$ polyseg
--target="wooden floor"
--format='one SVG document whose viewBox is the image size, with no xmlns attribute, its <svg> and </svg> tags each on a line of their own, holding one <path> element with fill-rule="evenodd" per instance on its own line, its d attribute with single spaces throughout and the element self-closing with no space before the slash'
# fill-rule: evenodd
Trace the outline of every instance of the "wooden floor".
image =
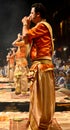
<svg viewBox="0 0 70 130">
<path fill-rule="evenodd" d="M 0 85 L 0 130 L 10 130 L 10 119 L 13 118 L 19 118 L 17 117 L 21 118 L 25 117 L 27 118 L 29 113 L 28 112 L 28 108 L 26 111 L 26 108 L 28 104 L 27 105 L 26 103 L 28 102 L 29 104 L 29 93 L 30 95 L 29 90 L 26 96 L 25 94 L 25 96 L 19 95 L 20 96 L 15 95 L 14 88 L 14 84 L 11 82 L 6 82 L 6 79 L 0 78 L 0 82 L 1 80 Z M 56 106 L 57 108 L 54 115 L 54 118 L 56 118 L 58 123 L 59 123 L 62 129 L 63 130 L 70 130 L 70 91 L 69 91 L 64 88 L 62 89 L 60 89 L 55 91 L 56 95 Z M 25 104 L 24 103 L 24 107 L 25 105 L 26 104 L 26 106 L 24 111 L 21 111 L 21 108 L 19 111 L 18 106 L 22 107 L 21 106 L 21 104 L 23 104 L 24 102 Z M 16 106 L 14 104 L 16 103 L 20 105 L 17 105 L 17 108 L 13 108 Z M 9 105 L 12 104 L 11 107 L 11 109 Z M 4 106 L 7 105 L 6 107 Z M 22 106 L 23 108 L 23 105 Z"/>
<path fill-rule="evenodd" d="M 64 111 L 62 112 L 55 112 L 54 118 L 55 116 L 57 120 L 57 121 L 60 125 L 62 129 L 63 130 L 70 130 L 70 111 Z"/>
<path fill-rule="evenodd" d="M 9 129 L 10 125 L 10 119 L 20 119 L 20 120 L 25 117 L 26 118 L 28 118 L 28 112 L 0 112 L 0 130 L 11 130 Z M 61 112 L 55 112 L 54 116 L 57 120 L 57 121 L 61 127 L 62 129 L 63 130 L 70 130 L 70 111 L 65 111 Z"/>
</svg>

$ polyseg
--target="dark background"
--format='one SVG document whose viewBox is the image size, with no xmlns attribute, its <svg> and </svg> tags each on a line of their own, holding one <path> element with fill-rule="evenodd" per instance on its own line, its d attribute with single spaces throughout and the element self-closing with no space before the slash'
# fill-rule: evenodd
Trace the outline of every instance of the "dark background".
<svg viewBox="0 0 70 130">
<path fill-rule="evenodd" d="M 7 54 L 10 47 L 12 47 L 12 42 L 17 38 L 17 34 L 20 33 L 22 33 L 22 25 L 21 20 L 24 16 L 29 14 L 31 5 L 36 2 L 40 2 L 44 4 L 46 6 L 47 10 L 47 16 L 46 18 L 47 20 L 51 25 L 53 29 L 53 34 L 55 41 L 54 40 L 55 46 L 55 50 L 59 51 L 57 50 L 60 48 L 67 47 L 67 56 L 69 56 L 70 54 L 70 23 L 70 0 L 31 0 L 33 1 L 29 0 L 0 0 L 0 63 L 1 65 L 5 64 L 2 62 L 5 61 L 6 57 Z M 62 35 L 60 29 L 60 25 L 61 21 L 63 23 L 62 26 Z"/>
</svg>

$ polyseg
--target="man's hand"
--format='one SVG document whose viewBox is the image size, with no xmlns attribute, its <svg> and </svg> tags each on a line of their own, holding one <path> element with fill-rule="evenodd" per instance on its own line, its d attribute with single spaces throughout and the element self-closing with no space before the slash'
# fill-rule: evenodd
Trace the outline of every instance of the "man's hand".
<svg viewBox="0 0 70 130">
<path fill-rule="evenodd" d="M 22 20 L 23 26 L 28 26 L 29 28 L 30 24 L 31 20 L 30 21 L 30 16 L 27 17 L 26 15 Z"/>
</svg>

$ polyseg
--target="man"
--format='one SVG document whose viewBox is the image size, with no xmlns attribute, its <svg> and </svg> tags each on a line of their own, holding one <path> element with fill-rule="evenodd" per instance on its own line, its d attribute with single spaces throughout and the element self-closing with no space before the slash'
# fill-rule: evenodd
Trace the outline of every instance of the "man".
<svg viewBox="0 0 70 130">
<path fill-rule="evenodd" d="M 16 47 L 17 47 L 17 50 L 15 54 L 15 62 L 16 66 L 15 64 L 14 77 L 15 91 L 16 96 L 17 95 L 22 94 L 22 95 L 26 94 L 26 93 L 28 89 L 28 85 L 27 72 L 27 66 L 28 64 L 26 58 L 26 45 L 23 40 L 22 42 L 20 39 L 20 34 L 18 34 L 18 38 L 11 44 Z"/>
<path fill-rule="evenodd" d="M 14 61 L 15 63 L 15 48 L 11 48 L 11 49 L 7 56 L 8 67 L 7 70 L 8 68 L 7 72 L 7 76 L 11 82 L 12 80 L 13 82 L 14 76 L 14 72 L 15 66 Z"/>
<path fill-rule="evenodd" d="M 10 66 L 9 61 L 10 53 L 9 51 L 6 57 L 7 65 L 7 78 L 9 78 L 10 72 Z"/>
<path fill-rule="evenodd" d="M 52 60 L 53 46 L 52 31 L 51 27 L 46 21 L 46 14 L 45 7 L 40 3 L 34 3 L 31 8 L 31 12 L 29 16 L 30 17 L 26 17 L 26 16 L 22 19 L 23 27 L 23 34 L 22 38 L 24 39 L 26 43 L 31 43 L 31 47 L 30 56 L 32 61 L 32 65 L 30 69 L 30 74 L 29 72 L 28 78 L 30 78 L 32 83 L 30 89 L 30 103 L 29 120 L 29 125 L 28 130 L 48 130 L 48 129 L 50 126 L 54 112 L 55 104 L 55 100 L 54 83 L 53 67 Z M 30 25 L 31 21 L 32 22 L 36 25 L 30 29 L 29 25 Z"/>
</svg>

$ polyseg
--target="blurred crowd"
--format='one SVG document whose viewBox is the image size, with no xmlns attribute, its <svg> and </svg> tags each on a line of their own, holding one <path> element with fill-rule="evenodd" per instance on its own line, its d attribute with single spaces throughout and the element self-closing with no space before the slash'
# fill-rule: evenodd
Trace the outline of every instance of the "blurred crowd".
<svg viewBox="0 0 70 130">
<path fill-rule="evenodd" d="M 69 58 L 65 61 L 59 57 L 56 57 L 54 54 L 53 56 L 54 69 L 55 79 L 55 85 L 57 88 L 61 88 L 64 87 L 68 89 L 70 89 L 70 55 Z"/>
<path fill-rule="evenodd" d="M 62 60 L 60 57 L 55 57 L 57 56 L 53 55 L 53 58 L 52 58 L 54 66 L 55 82 L 55 87 L 60 88 L 64 87 L 68 89 L 70 89 L 70 55 L 69 58 L 68 57 L 67 61 Z M 2 67 L 0 67 L 0 76 L 7 77 L 7 68 L 8 70 L 7 65 L 6 65 Z"/>
</svg>

